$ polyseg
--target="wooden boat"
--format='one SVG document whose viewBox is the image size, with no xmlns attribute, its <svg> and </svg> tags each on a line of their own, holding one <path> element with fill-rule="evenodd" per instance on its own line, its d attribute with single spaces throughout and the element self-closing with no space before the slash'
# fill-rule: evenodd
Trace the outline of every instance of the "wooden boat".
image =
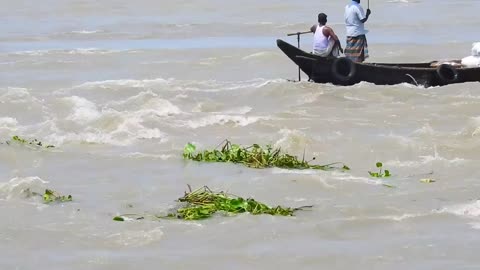
<svg viewBox="0 0 480 270">
<path fill-rule="evenodd" d="M 480 67 L 472 68 L 462 67 L 459 60 L 443 62 L 393 64 L 383 63 L 355 63 L 346 58 L 323 57 L 306 52 L 282 40 L 277 40 L 277 45 L 309 78 L 309 80 L 319 83 L 332 83 L 338 85 L 352 85 L 364 81 L 379 85 L 390 85 L 406 83 L 428 87 L 433 86 L 442 86 L 456 83 L 473 82 L 480 81 Z"/>
</svg>

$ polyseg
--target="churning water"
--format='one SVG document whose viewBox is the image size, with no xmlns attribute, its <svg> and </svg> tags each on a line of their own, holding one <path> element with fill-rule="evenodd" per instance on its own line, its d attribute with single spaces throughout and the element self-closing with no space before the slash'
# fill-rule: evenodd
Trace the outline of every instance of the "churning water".
<svg viewBox="0 0 480 270">
<path fill-rule="evenodd" d="M 296 67 L 274 46 L 277 37 L 295 43 L 286 33 L 304 31 L 314 24 L 318 11 L 329 14 L 329 23 L 340 36 L 344 37 L 343 8 L 347 1 L 325 1 L 245 0 L 241 2 L 209 0 L 183 1 L 145 0 L 131 1 L 55 0 L 37 1 L 1 1 L 0 20 L 0 137 L 4 141 L 15 135 L 57 145 L 52 149 L 34 149 L 18 145 L 0 144 L 0 269 L 292 269 L 478 269 L 480 261 L 475 249 L 480 245 L 480 171 L 480 84 L 471 83 L 424 89 L 409 85 L 379 86 L 363 83 L 350 87 L 288 82 L 296 77 Z M 472 42 L 479 41 L 479 0 L 371 0 L 372 17 L 367 23 L 371 62 L 418 62 L 469 56 Z M 298 212 L 294 218 L 242 215 L 198 222 L 166 221 L 113 222 L 112 217 L 121 213 L 159 213 L 168 210 L 189 185 L 227 191 L 274 205 L 295 206 L 314 205 L 313 210 Z M 213 148 L 226 138 L 241 144 L 275 144 L 291 154 L 316 158 L 316 163 L 345 162 L 353 170 L 346 172 L 291 171 L 278 169 L 257 170 L 229 164 L 205 164 L 183 161 L 181 154 L 186 143 L 193 142 L 201 148 Z M 48 206 L 20 195 L 23 188 L 42 190 L 48 187 L 73 196 L 74 202 Z M 385 180 L 371 179 L 367 173 L 381 160 L 394 176 Z M 310 51 L 311 36 L 303 36 L 302 47 Z M 421 183 L 422 177 L 435 179 L 436 183 Z"/>
</svg>

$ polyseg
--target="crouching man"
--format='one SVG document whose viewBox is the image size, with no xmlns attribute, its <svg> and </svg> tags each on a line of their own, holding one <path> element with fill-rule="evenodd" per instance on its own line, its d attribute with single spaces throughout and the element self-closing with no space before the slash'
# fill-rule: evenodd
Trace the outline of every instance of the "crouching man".
<svg viewBox="0 0 480 270">
<path fill-rule="evenodd" d="M 318 16 L 318 24 L 312 26 L 310 31 L 314 33 L 313 52 L 314 54 L 325 57 L 331 56 L 338 57 L 343 51 L 339 40 L 333 29 L 328 26 L 326 26 L 327 22 L 327 15 L 321 12 Z"/>
</svg>

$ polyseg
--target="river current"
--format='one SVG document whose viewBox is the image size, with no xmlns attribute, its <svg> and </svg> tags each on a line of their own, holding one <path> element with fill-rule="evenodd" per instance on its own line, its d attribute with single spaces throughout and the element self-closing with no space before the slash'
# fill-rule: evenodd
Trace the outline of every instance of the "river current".
<svg viewBox="0 0 480 270">
<path fill-rule="evenodd" d="M 347 1 L 293 1 L 275 0 L 230 2 L 213 0 L 179 1 L 49 0 L 38 2 L 1 0 L 0 21 L 0 136 L 2 143 L 16 135 L 56 146 L 48 149 L 15 144 L 0 143 L 0 269 L 356 269 L 477 269 L 480 263 L 476 250 L 480 244 L 480 170 L 480 84 L 468 83 L 426 89 L 410 85 L 378 86 L 366 83 L 345 87 L 305 82 L 290 82 L 297 78 L 297 68 L 274 44 L 278 37 L 296 45 L 296 39 L 285 34 L 309 29 L 319 12 L 327 12 L 330 25 L 344 41 L 343 9 Z M 367 24 L 371 62 L 420 62 L 445 59 L 460 59 L 469 55 L 472 43 L 480 40 L 479 0 L 370 0 L 372 15 Z M 313 204 L 313 209 L 297 212 L 294 217 L 253 216 L 246 214 L 200 221 L 150 220 L 115 222 L 113 216 L 128 213 L 163 213 L 172 207 L 188 186 L 222 190 L 270 204 L 296 207 Z M 198 163 L 182 160 L 183 147 L 190 141 L 202 149 L 212 149 L 225 139 L 244 145 L 272 144 L 293 155 L 317 158 L 313 163 L 343 162 L 351 168 L 350 172 L 272 169 L 254 169 L 232 164 Z M 73 196 L 73 202 L 48 205 L 21 192 L 26 189 L 43 191 L 47 187 Z M 371 178 L 368 174 L 379 160 L 394 175 L 386 179 Z M 301 47 L 310 51 L 312 35 L 304 35 Z M 434 179 L 434 183 L 423 183 L 420 179 Z"/>
</svg>

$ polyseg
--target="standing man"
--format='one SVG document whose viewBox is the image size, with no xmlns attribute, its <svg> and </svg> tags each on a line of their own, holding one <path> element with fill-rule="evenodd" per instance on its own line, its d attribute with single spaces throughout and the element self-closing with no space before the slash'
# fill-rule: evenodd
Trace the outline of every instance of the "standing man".
<svg viewBox="0 0 480 270">
<path fill-rule="evenodd" d="M 365 35 L 367 32 L 364 27 L 364 24 L 368 19 L 371 13 L 370 9 L 367 9 L 366 15 L 363 9 L 360 5 L 360 0 L 351 0 L 351 3 L 348 4 L 345 9 L 345 14 L 346 32 L 347 38 L 345 52 L 345 56 L 351 60 L 355 62 L 362 62 L 369 57 L 368 53 L 368 49 L 367 40 Z"/>
<path fill-rule="evenodd" d="M 318 16 L 318 24 L 312 26 L 310 30 L 314 33 L 313 52 L 314 54 L 326 57 L 328 56 L 339 57 L 339 52 L 343 52 L 340 42 L 337 36 L 331 27 L 326 26 L 327 22 L 327 15 L 324 13 L 320 13 Z"/>
</svg>

